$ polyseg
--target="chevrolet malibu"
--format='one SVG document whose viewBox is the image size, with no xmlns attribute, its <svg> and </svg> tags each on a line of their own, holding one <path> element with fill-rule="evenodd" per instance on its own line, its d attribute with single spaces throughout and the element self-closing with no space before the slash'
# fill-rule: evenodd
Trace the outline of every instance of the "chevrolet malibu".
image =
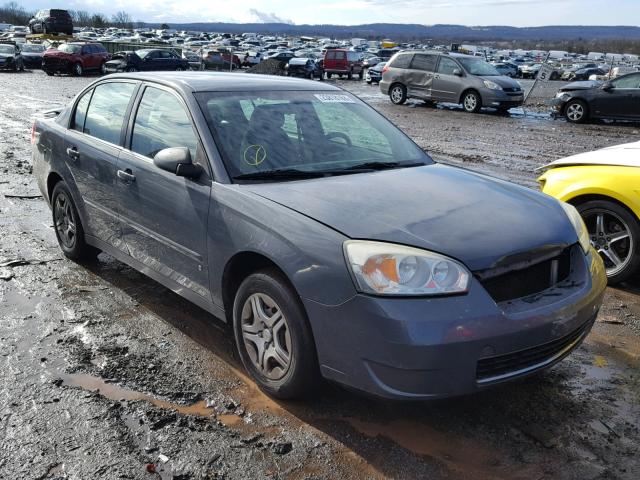
<svg viewBox="0 0 640 480">
<path fill-rule="evenodd" d="M 561 360 L 587 336 L 598 312 L 606 282 L 605 269 L 575 208 L 538 192 L 472 172 L 435 163 L 423 150 L 368 105 L 341 89 L 306 80 L 227 73 L 116 74 L 94 81 L 64 109 L 48 113 L 34 124 L 32 134 L 34 170 L 40 188 L 51 209 L 60 249 L 72 260 L 87 260 L 103 251 L 152 278 L 232 325 L 242 364 L 264 391 L 279 398 L 299 397 L 315 389 L 322 377 L 370 394 L 395 399 L 427 399 L 465 394 L 537 372 Z"/>
</svg>

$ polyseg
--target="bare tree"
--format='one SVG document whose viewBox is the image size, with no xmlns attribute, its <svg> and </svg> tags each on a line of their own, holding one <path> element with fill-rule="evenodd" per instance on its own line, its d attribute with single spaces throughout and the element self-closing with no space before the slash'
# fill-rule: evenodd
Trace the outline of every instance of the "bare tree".
<svg viewBox="0 0 640 480">
<path fill-rule="evenodd" d="M 132 29 L 133 25 L 132 17 L 128 13 L 124 11 L 120 11 L 112 16 L 112 23 L 116 26 L 120 28 L 127 29 Z"/>
</svg>

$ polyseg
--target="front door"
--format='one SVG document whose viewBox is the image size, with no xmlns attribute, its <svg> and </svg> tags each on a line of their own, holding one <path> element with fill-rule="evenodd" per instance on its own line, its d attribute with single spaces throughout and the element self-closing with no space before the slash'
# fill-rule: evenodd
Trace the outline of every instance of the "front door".
<svg viewBox="0 0 640 480">
<path fill-rule="evenodd" d="M 172 147 L 188 147 L 194 162 L 200 163 L 208 173 L 209 169 L 191 119 L 181 99 L 173 91 L 147 86 L 140 101 L 128 141 L 130 148 L 122 151 L 118 164 L 118 186 L 119 210 L 124 239 L 133 258 L 153 270 L 210 301 L 206 248 L 207 242 L 207 223 L 211 185 L 211 177 L 207 172 L 195 181 L 155 167 L 153 157 L 161 150 Z"/>
<path fill-rule="evenodd" d="M 434 77 L 432 91 L 432 98 L 437 101 L 458 103 L 460 99 L 462 91 L 462 82 L 460 76 L 454 75 L 454 71 L 458 70 L 459 72 L 463 71 L 456 61 L 449 57 L 441 56 Z"/>
<path fill-rule="evenodd" d="M 435 65 L 436 67 L 436 55 L 417 53 L 413 56 L 409 69 L 406 73 L 407 77 L 407 83 L 409 96 L 427 99 L 432 98 L 432 87 Z"/>
<path fill-rule="evenodd" d="M 606 90 L 599 90 L 591 104 L 594 114 L 600 116 L 623 118 L 638 118 L 640 110 L 640 74 L 630 74 L 616 79 L 611 82 L 612 89 Z"/>
<path fill-rule="evenodd" d="M 132 82 L 107 82 L 99 85 L 85 93 L 77 102 L 66 137 L 66 163 L 82 198 L 80 205 L 85 214 L 85 223 L 86 233 L 102 240 L 120 249 L 124 250 L 117 212 L 116 189 L 116 166 L 121 147 L 124 119 L 137 84 Z"/>
</svg>

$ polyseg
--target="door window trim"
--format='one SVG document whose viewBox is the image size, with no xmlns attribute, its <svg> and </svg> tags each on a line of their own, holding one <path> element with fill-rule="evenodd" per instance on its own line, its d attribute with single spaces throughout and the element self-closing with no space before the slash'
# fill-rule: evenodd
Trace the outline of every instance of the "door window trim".
<svg viewBox="0 0 640 480">
<path fill-rule="evenodd" d="M 74 101 L 73 107 L 65 126 L 68 131 L 72 131 L 85 137 L 89 137 L 93 140 L 96 140 L 106 145 L 123 148 L 126 132 L 125 128 L 129 121 L 125 119 L 130 118 L 132 107 L 140 89 L 141 82 L 128 79 L 110 79 L 93 84 L 78 95 Z M 124 114 L 123 123 L 121 130 L 119 143 L 115 144 L 85 133 L 83 124 L 82 132 L 73 129 L 72 125 L 79 101 L 83 98 L 84 94 L 90 90 L 92 90 L 87 112 L 88 113 L 95 90 L 97 87 L 109 83 L 125 83 L 134 84 L 135 86 Z M 85 113 L 85 125 L 87 116 Z"/>
<path fill-rule="evenodd" d="M 131 149 L 132 137 L 136 119 L 145 91 L 149 88 L 153 88 L 167 92 L 174 96 L 178 101 L 185 111 L 190 121 L 198 143 L 198 149 L 197 153 L 202 156 L 205 170 L 208 177 L 213 180 L 214 178 L 209 159 L 203 143 L 202 138 L 192 114 L 187 104 L 179 93 L 173 89 L 164 85 L 148 81 L 143 81 L 140 86 L 138 91 L 134 98 L 129 115 L 125 135 L 124 143 L 122 148 L 137 158 L 142 159 L 149 163 L 153 163 L 153 159 L 134 151 Z"/>
</svg>

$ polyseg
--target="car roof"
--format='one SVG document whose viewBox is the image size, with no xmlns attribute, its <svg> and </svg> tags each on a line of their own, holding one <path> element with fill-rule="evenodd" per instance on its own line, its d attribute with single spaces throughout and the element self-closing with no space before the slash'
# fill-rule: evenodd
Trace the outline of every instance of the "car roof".
<svg viewBox="0 0 640 480">
<path fill-rule="evenodd" d="M 111 80 L 119 78 L 153 82 L 165 85 L 184 92 L 233 91 L 269 91 L 273 90 L 284 91 L 341 91 L 340 88 L 324 83 L 320 84 L 309 80 L 278 76 L 243 73 L 219 72 L 201 72 L 195 71 L 179 72 L 168 71 L 164 72 L 144 72 L 113 74 L 102 78 Z"/>
</svg>

